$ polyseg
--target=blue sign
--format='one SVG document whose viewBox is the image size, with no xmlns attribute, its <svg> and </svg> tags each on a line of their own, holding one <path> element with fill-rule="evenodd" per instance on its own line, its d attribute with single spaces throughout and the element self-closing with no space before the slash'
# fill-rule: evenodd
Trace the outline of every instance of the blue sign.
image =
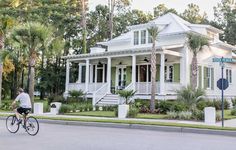
<svg viewBox="0 0 236 150">
<path fill-rule="evenodd" d="M 236 62 L 236 59 L 230 58 L 213 58 L 213 62 L 225 62 L 229 63 Z"/>
<path fill-rule="evenodd" d="M 221 91 L 222 89 L 225 90 L 228 88 L 229 84 L 227 79 L 223 79 L 223 87 L 222 84 L 222 79 L 219 79 L 217 82 L 217 86 Z"/>
</svg>

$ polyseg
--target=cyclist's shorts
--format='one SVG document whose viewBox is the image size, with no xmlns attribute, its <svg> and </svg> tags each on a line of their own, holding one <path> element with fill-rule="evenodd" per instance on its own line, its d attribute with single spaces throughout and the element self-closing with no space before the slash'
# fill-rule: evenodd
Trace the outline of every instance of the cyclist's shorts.
<svg viewBox="0 0 236 150">
<path fill-rule="evenodd" d="M 22 113 L 27 114 L 31 111 L 31 108 L 25 108 L 19 107 L 18 109 L 17 107 L 17 112 L 21 114 L 24 114 Z"/>
</svg>

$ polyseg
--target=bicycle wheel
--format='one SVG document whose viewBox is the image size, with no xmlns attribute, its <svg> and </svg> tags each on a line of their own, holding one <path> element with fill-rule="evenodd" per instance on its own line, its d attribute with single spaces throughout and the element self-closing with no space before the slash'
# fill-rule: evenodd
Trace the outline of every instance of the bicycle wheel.
<svg viewBox="0 0 236 150">
<path fill-rule="evenodd" d="M 38 133 L 39 129 L 39 124 L 36 118 L 35 118 L 31 116 L 27 118 L 25 126 L 26 130 L 26 132 L 30 135 L 34 136 Z"/>
<path fill-rule="evenodd" d="M 17 120 L 16 116 L 15 115 L 11 115 L 7 117 L 6 122 L 6 127 L 10 133 L 16 133 L 19 129 L 19 124 L 16 123 L 18 123 Z"/>
</svg>

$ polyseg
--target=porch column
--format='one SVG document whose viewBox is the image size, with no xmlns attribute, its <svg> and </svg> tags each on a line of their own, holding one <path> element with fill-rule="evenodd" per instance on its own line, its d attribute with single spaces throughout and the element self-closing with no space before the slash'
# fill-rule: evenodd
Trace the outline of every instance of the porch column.
<svg viewBox="0 0 236 150">
<path fill-rule="evenodd" d="M 201 88 L 204 89 L 204 66 L 202 64 L 201 71 L 201 77 L 202 75 L 201 82 Z"/>
<path fill-rule="evenodd" d="M 90 70 L 89 65 L 89 59 L 87 59 L 86 62 L 86 72 L 85 85 L 85 92 L 87 93 L 89 89 L 88 90 L 89 86 L 89 68 Z"/>
<path fill-rule="evenodd" d="M 161 53 L 160 68 L 160 95 L 165 95 L 165 71 L 164 73 L 165 67 L 165 54 L 163 53 Z"/>
<path fill-rule="evenodd" d="M 181 53 L 182 53 L 182 56 L 180 60 L 180 82 L 182 85 L 187 87 L 187 86 L 190 82 L 190 69 L 189 54 L 189 50 L 187 46 L 184 46 Z"/>
<path fill-rule="evenodd" d="M 109 94 L 111 91 L 111 57 L 108 57 L 107 60 L 107 77 L 108 89 L 107 90 Z"/>
<path fill-rule="evenodd" d="M 136 88 L 136 55 L 133 55 L 132 58 L 132 77 L 133 89 L 135 92 Z"/>
<path fill-rule="evenodd" d="M 93 83 L 93 65 L 90 65 L 90 83 Z"/>
<path fill-rule="evenodd" d="M 68 90 L 69 85 L 69 81 L 70 69 L 69 63 L 70 63 L 68 59 L 67 58 L 66 67 L 66 79 L 65 88 L 65 92 L 68 93 L 68 92 L 69 88 Z"/>
<path fill-rule="evenodd" d="M 78 82 L 81 83 L 82 79 L 81 81 L 82 77 L 82 64 L 79 64 L 79 78 Z"/>
</svg>

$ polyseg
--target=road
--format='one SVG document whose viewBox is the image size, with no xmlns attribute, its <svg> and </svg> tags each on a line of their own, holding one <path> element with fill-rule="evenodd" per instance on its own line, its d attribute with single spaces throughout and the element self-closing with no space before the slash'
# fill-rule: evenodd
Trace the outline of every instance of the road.
<svg viewBox="0 0 236 150">
<path fill-rule="evenodd" d="M 69 126 L 46 124 L 40 123 L 40 130 L 38 135 L 34 137 L 30 136 L 21 129 L 17 134 L 12 134 L 7 131 L 5 127 L 5 122 L 1 120 L 0 123 L 0 150 L 15 150 L 19 149 L 30 150 L 225 150 L 236 149 L 236 138 L 223 136 L 205 135 L 198 134 L 180 133 L 162 132 L 143 130 L 128 129 L 106 128 L 96 127 L 74 126 Z"/>
</svg>

